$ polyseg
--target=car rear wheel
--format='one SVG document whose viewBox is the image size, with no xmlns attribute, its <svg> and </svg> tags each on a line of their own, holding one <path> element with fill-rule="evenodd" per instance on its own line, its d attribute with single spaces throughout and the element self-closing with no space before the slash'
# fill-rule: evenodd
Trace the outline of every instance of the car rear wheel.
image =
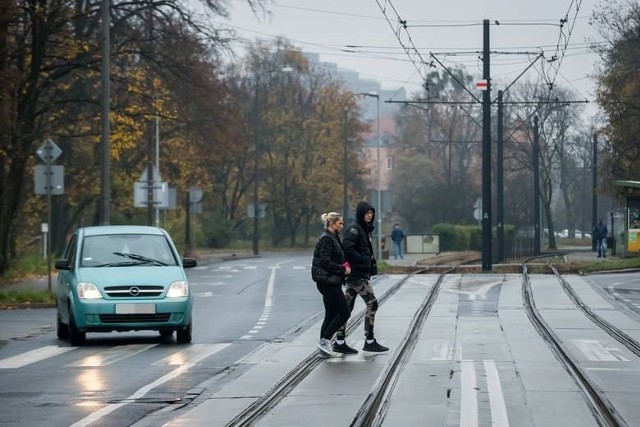
<svg viewBox="0 0 640 427">
<path fill-rule="evenodd" d="M 185 344 L 190 343 L 192 340 L 192 326 L 190 323 L 188 326 L 183 329 L 180 329 L 176 331 L 176 339 L 178 343 Z"/>
<path fill-rule="evenodd" d="M 56 317 L 56 327 L 57 337 L 60 339 L 65 340 L 69 338 L 69 330 L 68 326 L 63 323 L 62 322 L 60 318 L 60 314 L 61 313 L 57 312 Z"/>
<path fill-rule="evenodd" d="M 86 337 L 86 332 L 80 331 L 75 324 L 74 315 L 70 308 L 69 310 L 69 319 L 68 332 L 70 344 L 73 346 L 79 346 L 85 343 Z"/>
</svg>

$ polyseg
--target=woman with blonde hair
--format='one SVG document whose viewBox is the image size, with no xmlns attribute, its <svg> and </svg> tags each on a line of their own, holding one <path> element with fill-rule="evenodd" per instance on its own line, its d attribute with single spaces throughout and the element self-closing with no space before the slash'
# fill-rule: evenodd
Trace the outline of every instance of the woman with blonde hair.
<svg viewBox="0 0 640 427">
<path fill-rule="evenodd" d="M 344 342 L 340 345 L 330 343 L 335 332 L 350 318 L 350 309 L 342 289 L 345 276 L 351 274 L 351 268 L 345 260 L 342 244 L 339 235 L 344 226 L 344 221 L 341 214 L 335 212 L 323 213 L 321 217 L 324 228 L 323 232 L 315 246 L 314 250 L 311 273 L 318 290 L 322 295 L 325 309 L 325 316 L 321 327 L 318 347 L 322 352 L 332 356 L 338 353 L 354 354 L 358 351 L 350 347 Z"/>
</svg>

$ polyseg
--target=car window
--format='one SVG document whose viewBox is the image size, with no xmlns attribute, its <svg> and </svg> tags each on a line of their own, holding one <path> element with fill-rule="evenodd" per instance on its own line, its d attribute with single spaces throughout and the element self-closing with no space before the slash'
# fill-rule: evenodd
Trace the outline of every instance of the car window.
<svg viewBox="0 0 640 427">
<path fill-rule="evenodd" d="M 67 259 L 70 266 L 74 266 L 75 261 L 76 257 L 77 241 L 77 235 L 73 234 L 66 248 L 64 256 L 64 259 Z"/>
<path fill-rule="evenodd" d="M 82 243 L 81 267 L 95 267 L 121 264 L 136 265 L 178 265 L 176 259 L 166 238 L 162 235 L 140 234 L 115 234 L 107 235 L 86 236 Z M 158 262 L 145 262 L 146 259 Z"/>
</svg>

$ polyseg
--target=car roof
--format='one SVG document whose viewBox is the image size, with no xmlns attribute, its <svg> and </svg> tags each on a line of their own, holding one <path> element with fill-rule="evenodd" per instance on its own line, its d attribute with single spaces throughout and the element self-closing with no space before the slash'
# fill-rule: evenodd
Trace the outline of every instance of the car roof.
<svg viewBox="0 0 640 427">
<path fill-rule="evenodd" d="M 158 227 L 150 226 L 126 225 L 103 225 L 101 226 L 97 226 L 83 227 L 78 229 L 79 233 L 85 236 L 89 236 L 111 234 L 144 234 L 165 235 L 166 233 L 164 230 Z"/>
</svg>

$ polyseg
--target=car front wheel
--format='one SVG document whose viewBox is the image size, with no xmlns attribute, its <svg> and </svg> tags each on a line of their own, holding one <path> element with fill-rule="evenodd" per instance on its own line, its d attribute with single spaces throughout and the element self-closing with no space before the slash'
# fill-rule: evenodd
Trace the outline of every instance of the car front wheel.
<svg viewBox="0 0 640 427">
<path fill-rule="evenodd" d="M 178 343 L 185 344 L 190 343 L 192 340 L 192 326 L 190 323 L 188 326 L 183 329 L 178 329 L 176 332 L 176 339 Z"/>
<path fill-rule="evenodd" d="M 70 344 L 73 346 L 80 346 L 85 343 L 86 337 L 86 332 L 80 331 L 75 324 L 74 315 L 70 307 L 69 310 L 69 319 L 68 332 Z"/>
<path fill-rule="evenodd" d="M 69 338 L 69 331 L 68 326 L 63 323 L 62 322 L 60 318 L 60 314 L 61 313 L 57 312 L 56 317 L 56 327 L 57 337 L 60 339 L 65 340 Z"/>
</svg>

